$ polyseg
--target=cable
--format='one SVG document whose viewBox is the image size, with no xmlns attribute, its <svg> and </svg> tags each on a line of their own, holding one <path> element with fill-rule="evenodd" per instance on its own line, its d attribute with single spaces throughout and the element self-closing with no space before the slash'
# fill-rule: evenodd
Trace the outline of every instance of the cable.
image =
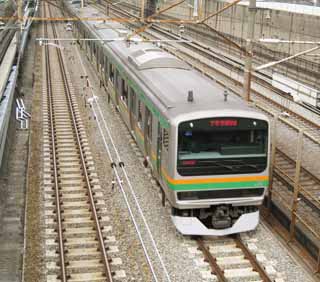
<svg viewBox="0 0 320 282">
<path fill-rule="evenodd" d="M 124 198 L 132 220 L 137 233 L 142 246 L 150 268 L 153 276 L 156 282 L 158 281 L 157 277 L 154 270 L 152 263 L 145 245 L 143 239 L 136 221 L 134 216 L 130 205 L 125 191 L 124 190 L 121 179 L 120 179 L 116 166 L 112 166 L 112 168 L 116 177 L 118 185 L 119 185 L 121 191 Z M 109 147 L 105 138 L 103 131 L 99 122 L 98 119 L 96 119 L 100 133 L 102 137 L 105 147 L 110 153 Z M 111 154 L 110 156 L 110 160 L 113 164 L 114 163 Z M 93 112 L 96 117 L 96 113 L 93 107 L 92 108 Z"/>
<path fill-rule="evenodd" d="M 102 118 L 103 124 L 113 148 L 117 158 L 119 164 L 123 164 L 119 153 L 116 147 L 110 131 L 107 125 L 105 120 L 100 106 L 97 102 L 97 100 L 93 92 L 91 85 L 90 80 L 87 78 L 87 80 L 91 94 L 92 104 L 92 110 L 96 119 L 99 129 L 100 133 L 102 136 L 105 147 L 111 160 L 113 160 L 110 151 L 109 147 L 107 143 L 97 116 L 96 112 L 94 108 L 95 103 L 99 112 L 99 113 Z M 140 205 L 126 171 L 124 165 L 120 165 L 135 202 L 141 217 L 142 217 L 146 229 L 161 265 L 164 271 L 167 281 L 171 282 L 170 276 L 164 263 L 160 253 L 157 247 L 151 231 Z M 156 281 L 158 281 L 156 276 L 149 256 L 147 251 L 142 237 L 131 208 L 126 194 L 123 188 L 117 169 L 113 167 L 117 180 L 119 186 L 123 195 L 131 217 L 143 248 L 145 254 L 148 261 L 149 266 Z M 77 54 L 86 77 L 87 75 L 83 62 L 78 49 L 76 48 Z"/>
</svg>

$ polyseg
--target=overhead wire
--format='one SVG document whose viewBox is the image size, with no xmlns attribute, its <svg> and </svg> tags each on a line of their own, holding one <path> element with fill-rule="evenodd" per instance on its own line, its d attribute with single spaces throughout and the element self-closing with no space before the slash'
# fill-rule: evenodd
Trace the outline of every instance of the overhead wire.
<svg viewBox="0 0 320 282">
<path fill-rule="evenodd" d="M 114 163 L 112 156 L 101 126 L 99 120 L 98 116 L 94 108 L 95 104 L 103 122 L 103 126 L 107 133 L 110 142 L 117 159 L 118 163 L 122 170 L 129 188 L 144 224 L 153 247 L 155 251 L 165 275 L 167 281 L 171 282 L 171 279 L 158 248 L 148 223 L 144 215 L 138 199 L 132 185 L 120 156 L 120 154 L 116 146 L 109 128 L 108 127 L 104 117 L 100 106 L 93 92 L 90 81 L 87 74 L 81 57 L 77 48 L 76 47 L 76 52 L 78 57 L 81 64 L 82 69 L 85 74 L 85 77 L 87 77 L 88 88 L 90 89 L 91 96 L 90 100 L 91 108 L 96 119 L 101 136 L 102 136 L 104 145 L 108 153 L 111 163 Z M 116 165 L 113 165 L 112 168 L 113 169 L 120 189 L 124 198 L 129 211 L 130 216 L 132 220 L 138 235 L 140 242 L 142 246 L 151 271 L 155 281 L 159 281 L 157 277 L 148 252 L 143 239 L 134 215 L 133 213 L 121 180 L 119 174 L 117 170 Z"/>
</svg>

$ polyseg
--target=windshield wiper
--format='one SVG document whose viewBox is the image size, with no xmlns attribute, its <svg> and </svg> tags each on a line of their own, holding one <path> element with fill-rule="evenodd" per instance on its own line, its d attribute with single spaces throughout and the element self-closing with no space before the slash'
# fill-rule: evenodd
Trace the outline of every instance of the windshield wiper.
<svg viewBox="0 0 320 282">
<path fill-rule="evenodd" d="M 239 163 L 237 164 L 235 165 L 245 166 L 253 168 L 257 170 L 259 165 L 254 164 L 250 164 L 240 160 L 225 160 L 230 162 L 231 161 L 232 161 L 236 163 Z"/>
<path fill-rule="evenodd" d="M 231 166 L 233 165 L 226 165 L 220 162 L 221 161 L 211 160 L 198 160 L 198 162 L 200 162 L 202 164 L 213 164 L 219 167 L 227 168 L 228 169 L 232 171 L 234 171 L 233 167 Z"/>
</svg>

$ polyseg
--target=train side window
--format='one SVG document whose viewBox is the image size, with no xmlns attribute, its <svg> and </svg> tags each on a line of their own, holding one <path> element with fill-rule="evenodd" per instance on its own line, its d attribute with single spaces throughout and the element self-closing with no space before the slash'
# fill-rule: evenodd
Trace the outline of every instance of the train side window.
<svg viewBox="0 0 320 282">
<path fill-rule="evenodd" d="M 169 145 L 169 133 L 167 129 L 163 129 L 163 147 L 168 153 Z"/>
<path fill-rule="evenodd" d="M 100 60 L 100 64 L 101 72 L 104 73 L 105 67 L 105 56 L 103 51 L 101 48 Z"/>
<path fill-rule="evenodd" d="M 93 42 L 93 53 L 95 58 L 97 59 L 97 51 L 96 44 L 97 43 Z"/>
<path fill-rule="evenodd" d="M 147 122 L 146 120 L 147 134 L 148 138 L 151 139 L 152 137 L 152 115 L 150 111 L 148 109 Z"/>
<path fill-rule="evenodd" d="M 126 81 L 127 80 L 125 80 L 121 78 L 121 99 L 128 107 L 128 85 Z"/>
<path fill-rule="evenodd" d="M 110 81 L 114 84 L 115 72 L 113 64 L 110 63 L 109 68 L 109 77 Z"/>
<path fill-rule="evenodd" d="M 99 59 L 100 67 L 104 66 L 103 65 L 103 50 L 99 45 L 99 53 L 98 57 L 99 55 Z"/>
<path fill-rule="evenodd" d="M 104 59 L 105 57 L 104 66 L 104 70 L 105 82 L 107 82 L 108 78 L 108 58 L 105 54 Z"/>
<path fill-rule="evenodd" d="M 136 97 L 137 97 L 135 92 L 131 87 L 130 89 L 130 99 L 131 103 L 130 105 L 131 113 L 132 111 L 134 118 L 136 115 Z"/>
<path fill-rule="evenodd" d="M 120 82 L 120 77 L 119 72 L 115 67 L 115 76 L 114 80 L 115 82 L 114 86 L 115 84 L 115 89 L 118 94 L 120 91 L 120 85 L 121 87 Z"/>
<path fill-rule="evenodd" d="M 139 128 L 142 128 L 142 109 L 143 111 L 142 107 L 142 104 L 140 100 L 138 100 L 138 110 L 137 108 L 138 112 L 138 124 Z"/>
</svg>

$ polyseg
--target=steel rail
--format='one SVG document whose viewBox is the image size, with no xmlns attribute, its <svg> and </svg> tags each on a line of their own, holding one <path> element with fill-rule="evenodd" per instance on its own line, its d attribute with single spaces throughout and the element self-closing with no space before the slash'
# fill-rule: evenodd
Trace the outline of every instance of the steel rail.
<svg viewBox="0 0 320 282">
<path fill-rule="evenodd" d="M 153 266 L 153 263 L 150 257 L 142 236 L 140 230 L 139 226 L 128 199 L 127 194 L 124 188 L 123 182 L 120 178 L 120 175 L 118 171 L 117 165 L 112 165 L 116 163 L 111 152 L 111 148 L 116 156 L 116 158 L 118 163 L 126 179 L 126 181 L 135 201 L 139 211 L 142 217 L 149 236 L 152 244 L 154 248 L 164 272 L 168 282 L 171 282 L 170 276 L 162 258 L 147 222 L 144 216 L 138 200 L 128 176 L 124 164 L 121 159 L 120 154 L 116 146 L 111 134 L 109 127 L 108 127 L 102 112 L 100 105 L 95 98 L 95 95 L 91 86 L 90 79 L 87 80 L 88 88 L 91 93 L 91 108 L 99 129 L 103 142 L 111 163 L 113 171 L 120 189 L 122 193 L 134 226 L 135 228 L 141 244 L 150 269 L 152 273 L 154 280 L 158 281 L 157 275 Z M 81 57 L 78 50 L 76 52 L 83 71 L 86 75 L 86 71 Z M 99 116 L 101 117 L 103 124 L 103 129 L 99 121 Z M 111 144 L 110 148 L 107 141 L 108 136 L 108 138 Z M 104 132 L 108 132 L 107 133 L 107 137 L 104 135 Z M 98 112 L 96 112 L 95 107 L 97 106 Z"/>
<path fill-rule="evenodd" d="M 87 168 L 86 160 L 84 155 L 82 142 L 79 131 L 77 122 L 75 116 L 69 83 L 67 78 L 65 66 L 63 60 L 61 49 L 56 47 L 56 51 L 58 56 L 58 61 L 62 75 L 63 81 L 63 85 L 66 95 L 71 116 L 72 123 L 74 128 L 80 156 L 81 164 L 84 174 L 84 176 L 88 192 L 89 199 L 94 222 L 95 224 L 97 235 L 100 247 L 100 251 L 102 252 L 102 257 L 103 263 L 105 267 L 106 272 L 106 276 L 109 282 L 113 282 L 113 276 L 110 268 L 109 259 L 106 250 L 105 245 L 104 238 L 102 234 L 102 228 L 100 225 L 99 218 L 95 204 L 95 201 L 93 195 L 91 182 Z M 55 39 L 57 36 L 57 32 L 53 24 L 53 32 Z M 59 44 L 58 40 L 54 43 Z"/>
<path fill-rule="evenodd" d="M 13 20 L 11 20 L 7 22 L 6 26 L 2 29 L 0 29 L 0 63 L 1 63 L 3 59 L 9 45 L 15 33 L 15 30 L 10 28 L 10 26 L 14 24 L 16 22 Z"/>
<path fill-rule="evenodd" d="M 202 238 L 196 238 L 196 239 L 199 249 L 203 253 L 205 257 L 205 261 L 207 261 L 210 265 L 212 273 L 216 275 L 218 279 L 219 282 L 228 282 L 228 279 L 225 277 L 224 272 L 221 268 L 217 263 L 217 259 L 212 255 L 207 247 L 206 247 L 204 242 Z"/>
<path fill-rule="evenodd" d="M 236 236 L 230 236 L 234 240 L 237 247 L 241 250 L 244 255 L 245 258 L 249 260 L 254 271 L 256 271 L 259 275 L 263 282 L 271 282 L 273 281 L 268 275 L 265 270 L 259 263 L 256 258 L 245 245 L 242 241 L 239 235 L 234 235 Z M 217 260 L 206 245 L 201 237 L 197 237 L 196 240 L 198 245 L 198 249 L 202 252 L 205 258 L 205 261 L 209 262 L 213 275 L 214 273 L 217 277 L 219 282 L 227 282 L 229 281 L 224 274 L 224 272 L 222 268 L 218 265 Z"/>
<path fill-rule="evenodd" d="M 263 282 L 272 282 L 273 280 L 269 277 L 264 268 L 260 265 L 255 256 L 251 253 L 247 247 L 243 242 L 241 239 L 240 235 L 233 236 L 233 237 L 236 243 L 236 246 L 241 249 L 244 254 L 245 258 L 247 258 L 250 262 L 254 270 L 258 272 Z"/>
<path fill-rule="evenodd" d="M 54 122 L 54 105 L 52 92 L 51 71 L 49 49 L 47 45 L 45 47 L 46 71 L 46 79 L 48 99 L 49 113 L 50 126 L 52 158 L 53 167 L 54 183 L 55 196 L 56 206 L 56 214 L 58 238 L 59 251 L 60 263 L 61 274 L 60 278 L 62 282 L 66 282 L 67 280 L 65 259 L 65 255 L 63 233 L 62 220 L 61 213 L 61 209 L 60 205 L 61 203 L 59 187 L 59 177 L 57 165 L 56 146 L 57 146 L 56 142 L 56 138 Z M 48 34 L 48 30 L 47 23 L 45 23 L 44 28 L 44 33 Z M 43 6 L 44 14 L 46 14 L 46 9 L 44 5 Z"/>
<path fill-rule="evenodd" d="M 312 191 L 309 191 L 309 189 L 304 187 L 304 183 L 300 180 L 299 186 L 299 190 L 300 190 L 298 195 L 306 205 L 310 206 L 313 210 L 320 214 L 320 202 L 316 195 L 314 195 Z M 277 178 L 288 187 L 288 190 L 293 191 L 294 189 L 294 184 L 295 180 L 286 172 L 286 168 L 282 168 L 281 165 L 276 164 L 274 171 L 276 178 Z M 276 149 L 276 155 L 286 162 L 294 168 L 296 165 L 296 161 L 291 158 L 286 154 L 278 149 Z M 320 179 L 310 172 L 303 167 L 301 167 L 301 177 L 306 175 L 309 179 L 307 180 L 313 180 L 314 184 L 320 186 Z"/>
</svg>

